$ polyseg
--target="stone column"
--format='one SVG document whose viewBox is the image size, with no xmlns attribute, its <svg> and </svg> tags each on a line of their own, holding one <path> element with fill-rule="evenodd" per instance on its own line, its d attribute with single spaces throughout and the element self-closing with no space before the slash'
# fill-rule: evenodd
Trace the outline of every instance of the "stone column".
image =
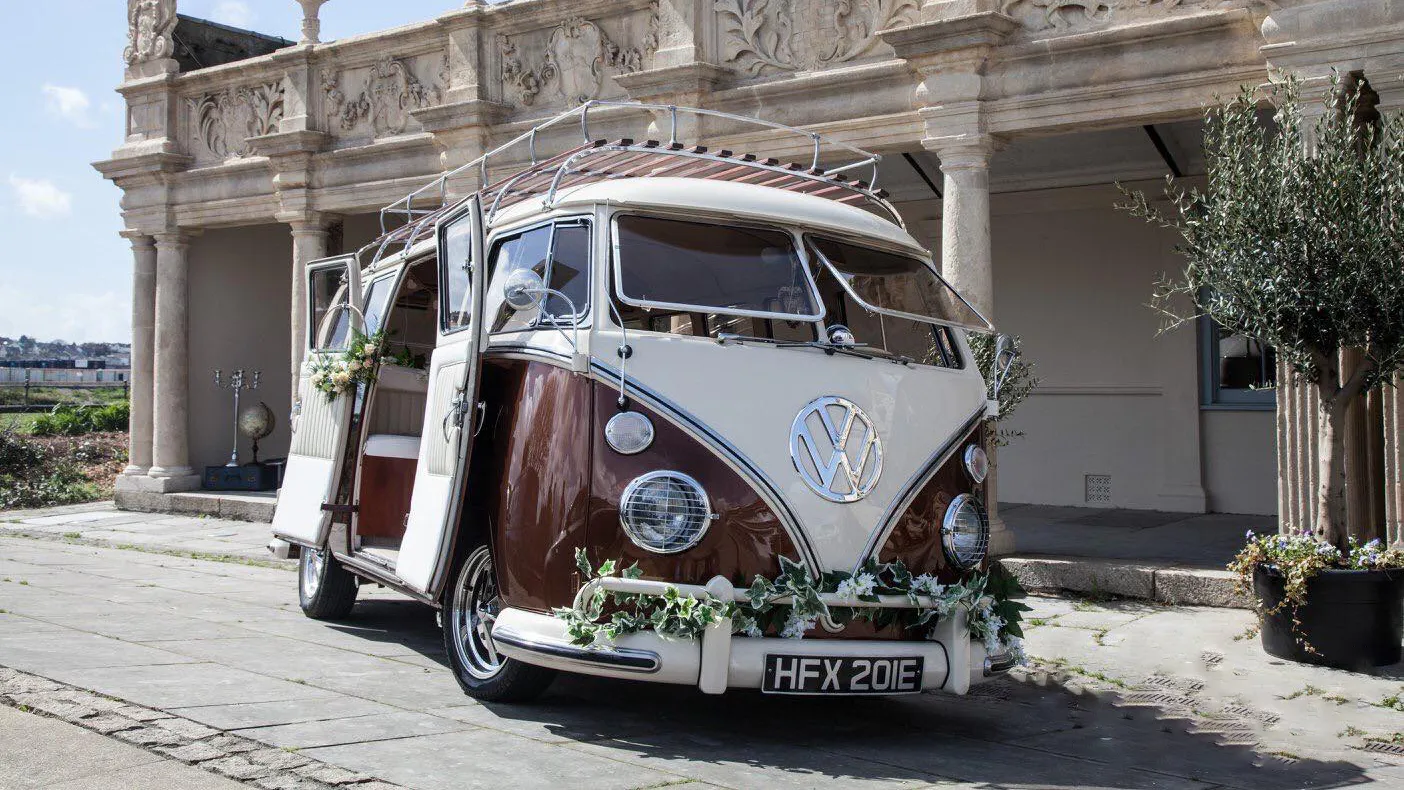
<svg viewBox="0 0 1404 790">
<path fill-rule="evenodd" d="M 298 44 L 316 44 L 320 42 L 321 23 L 319 16 L 320 7 L 325 4 L 328 0 L 296 0 L 303 10 L 303 19 L 301 25 L 301 39 Z"/>
<path fill-rule="evenodd" d="M 991 239 L 991 226 L 988 170 L 990 161 L 998 146 L 998 139 L 989 135 L 978 135 L 953 144 L 930 145 L 938 156 L 943 177 L 941 263 L 943 277 L 973 305 L 989 321 L 994 322 L 994 296 Z M 999 514 L 997 487 L 997 447 L 992 435 L 987 437 L 986 448 L 991 461 L 991 470 L 985 484 L 985 499 L 990 521 L 990 554 L 1005 555 L 1014 551 L 1014 536 Z"/>
<path fill-rule="evenodd" d="M 188 433 L 188 260 L 189 234 L 176 230 L 155 234 L 156 262 L 154 370 L 153 462 L 148 475 L 157 481 L 162 492 L 189 490 L 199 487 L 200 479 L 189 464 Z"/>
<path fill-rule="evenodd" d="M 308 218 L 290 221 L 293 244 L 293 250 L 290 315 L 291 334 L 290 343 L 291 379 L 292 394 L 295 400 L 297 395 L 303 359 L 307 343 L 307 316 L 306 299 L 307 281 L 306 268 L 308 263 L 326 257 L 329 234 L 329 225 L 325 218 L 320 216 L 309 216 Z"/>
<path fill-rule="evenodd" d="M 152 464 L 153 416 L 153 381 L 157 252 L 153 238 L 138 231 L 130 231 L 123 234 L 131 243 L 134 257 L 133 270 L 132 333 L 129 391 L 130 395 L 129 464 L 123 473 L 128 476 L 146 476 Z"/>
</svg>

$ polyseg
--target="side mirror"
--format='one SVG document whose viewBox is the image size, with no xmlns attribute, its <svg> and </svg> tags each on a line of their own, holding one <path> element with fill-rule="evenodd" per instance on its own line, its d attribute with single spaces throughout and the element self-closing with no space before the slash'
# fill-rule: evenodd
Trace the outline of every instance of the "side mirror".
<svg viewBox="0 0 1404 790">
<path fill-rule="evenodd" d="M 1016 341 L 1011 336 L 1002 333 L 997 336 L 993 364 L 993 399 L 997 401 L 999 393 L 1007 380 L 1013 365 L 1020 353 Z"/>
<path fill-rule="evenodd" d="M 515 310 L 522 311 L 540 307 L 548 291 L 540 275 L 530 268 L 514 270 L 506 279 L 503 288 L 504 301 Z"/>
</svg>

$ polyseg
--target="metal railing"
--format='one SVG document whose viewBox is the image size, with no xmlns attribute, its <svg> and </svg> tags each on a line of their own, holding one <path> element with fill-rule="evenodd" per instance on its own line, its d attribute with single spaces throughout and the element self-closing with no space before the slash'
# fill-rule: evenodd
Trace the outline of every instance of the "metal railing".
<svg viewBox="0 0 1404 790">
<path fill-rule="evenodd" d="M 407 248 L 428 235 L 447 208 L 449 180 L 477 169 L 479 196 L 492 199 L 484 214 L 489 225 L 499 209 L 537 195 L 543 195 L 543 211 L 552 207 L 562 188 L 588 180 L 637 176 L 637 172 L 614 174 L 599 170 L 589 171 L 575 166 L 589 158 L 620 154 L 710 162 L 731 172 L 743 168 L 773 175 L 769 185 L 843 201 L 860 200 L 884 213 L 895 225 L 904 226 L 900 215 L 876 186 L 881 155 L 800 128 L 716 110 L 637 102 L 591 100 L 544 122 L 472 160 L 445 173 L 380 210 L 381 236 L 361 251 L 377 248 L 372 264 L 382 258 L 391 245 L 400 244 Z M 700 144 L 687 149 L 678 142 L 679 115 L 722 119 L 764 129 L 790 133 L 805 139 L 812 152 L 807 169 L 749 155 L 737 156 L 728 151 L 712 152 Z M 667 113 L 669 143 L 623 140 L 612 144 L 590 139 L 590 113 L 594 107 L 644 111 L 656 119 L 655 113 Z M 544 158 L 539 156 L 538 137 L 546 131 L 578 119 L 581 145 Z M 488 182 L 491 160 L 524 146 L 529 162 L 523 169 L 496 182 Z M 826 155 L 836 151 L 856 158 L 826 169 L 820 166 Z M 870 167 L 867 181 L 851 179 L 845 174 Z M 699 176 L 703 169 L 677 174 Z M 392 220 L 402 224 L 392 229 Z"/>
</svg>

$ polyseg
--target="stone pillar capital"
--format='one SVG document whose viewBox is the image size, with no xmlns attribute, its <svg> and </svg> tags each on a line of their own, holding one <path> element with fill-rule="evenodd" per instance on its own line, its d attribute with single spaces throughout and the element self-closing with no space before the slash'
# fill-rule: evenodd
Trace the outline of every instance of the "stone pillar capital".
<svg viewBox="0 0 1404 790">
<path fill-rule="evenodd" d="M 941 170 L 946 173 L 958 170 L 987 169 L 995 153 L 1004 147 L 1005 141 L 999 136 L 984 134 L 961 137 L 949 140 L 924 140 L 923 144 L 926 149 L 936 154 L 940 161 Z"/>
<path fill-rule="evenodd" d="M 155 232 L 150 235 L 157 248 L 166 248 L 183 250 L 187 249 L 192 239 L 199 234 L 200 230 L 185 228 L 178 228 Z"/>
<path fill-rule="evenodd" d="M 320 42 L 321 23 L 319 16 L 320 7 L 325 4 L 328 0 L 296 0 L 303 10 L 303 18 L 301 26 L 301 37 L 300 44 L 315 44 Z"/>
<path fill-rule="evenodd" d="M 134 250 L 139 250 L 154 249 L 155 243 L 153 232 L 134 229 L 127 229 L 119 232 L 119 235 L 128 240 Z"/>
<path fill-rule="evenodd" d="M 340 218 L 335 215 L 310 210 L 297 212 L 280 212 L 274 216 L 278 221 L 289 226 L 294 237 L 307 236 L 313 236 L 326 237 L 332 227 Z"/>
</svg>

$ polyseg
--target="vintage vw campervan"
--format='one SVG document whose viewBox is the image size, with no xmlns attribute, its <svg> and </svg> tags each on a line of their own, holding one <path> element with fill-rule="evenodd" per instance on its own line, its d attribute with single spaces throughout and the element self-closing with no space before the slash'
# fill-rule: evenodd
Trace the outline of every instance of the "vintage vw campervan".
<svg viewBox="0 0 1404 790">
<path fill-rule="evenodd" d="M 314 619 L 347 617 L 361 581 L 380 583 L 439 609 L 448 658 L 464 691 L 483 700 L 522 700 L 539 693 L 557 671 L 699 686 L 706 693 L 752 687 L 773 693 L 887 694 L 939 689 L 959 694 L 1019 660 L 1017 586 L 988 565 L 983 430 L 992 403 L 965 334 L 992 327 L 948 285 L 874 182 L 878 156 L 799 130 L 711 111 L 592 101 L 535 129 L 383 210 L 382 222 L 398 225 L 359 253 L 310 264 L 306 292 L 309 341 L 271 549 L 300 556 L 300 604 Z M 800 135 L 808 162 L 796 164 L 676 142 L 680 116 L 725 130 Z M 670 141 L 593 140 L 589 129 L 622 123 L 641 116 Z M 464 200 L 443 200 L 448 185 L 471 176 L 480 187 Z M 574 142 L 548 158 L 537 149 L 569 132 Z M 504 177 L 488 170 L 513 156 L 522 165 Z"/>
</svg>

